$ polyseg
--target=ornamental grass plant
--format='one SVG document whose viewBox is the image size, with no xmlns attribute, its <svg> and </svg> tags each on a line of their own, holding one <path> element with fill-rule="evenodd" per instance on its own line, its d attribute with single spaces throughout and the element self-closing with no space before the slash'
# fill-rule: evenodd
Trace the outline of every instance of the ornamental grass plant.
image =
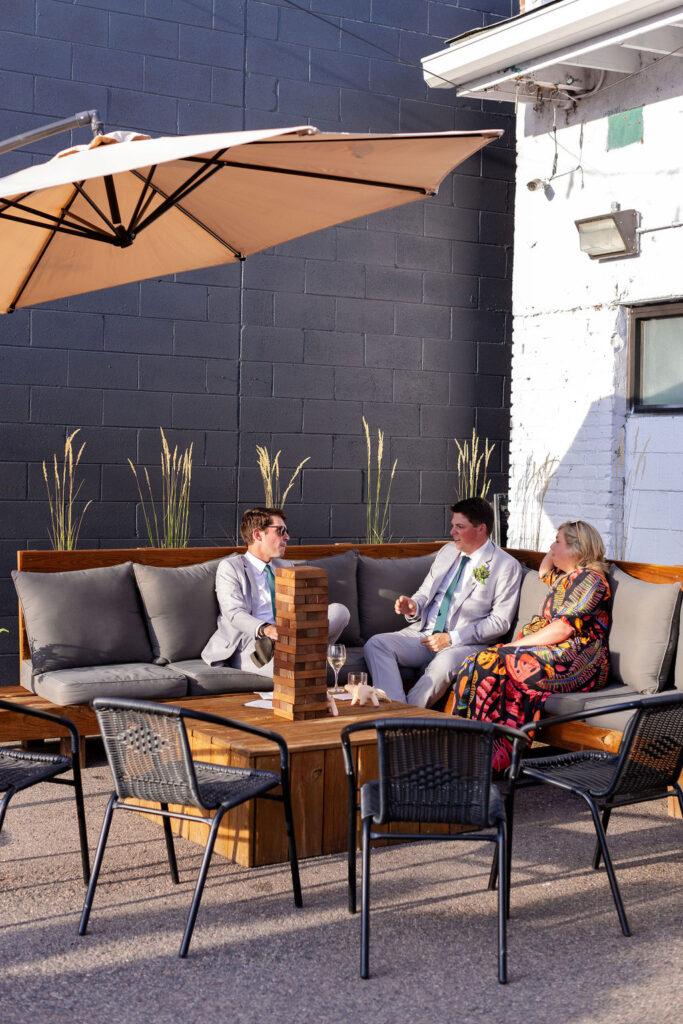
<svg viewBox="0 0 683 1024">
<path fill-rule="evenodd" d="M 288 495 L 304 465 L 311 457 L 307 457 L 301 461 L 294 471 L 285 490 L 281 494 L 280 473 L 280 449 L 273 458 L 265 446 L 256 445 L 257 462 L 261 477 L 264 491 L 264 502 L 266 507 L 283 509 Z"/>
<path fill-rule="evenodd" d="M 148 497 L 144 495 L 137 469 L 129 458 L 128 462 L 136 480 L 146 530 L 150 546 L 165 548 L 188 547 L 190 533 L 189 512 L 192 463 L 192 442 L 185 451 L 179 453 L 177 444 L 171 452 L 162 427 L 160 430 L 162 442 L 161 459 L 161 485 L 162 489 L 160 514 L 158 516 L 148 470 L 144 467 L 144 481 Z"/>
<path fill-rule="evenodd" d="M 384 432 L 378 428 L 377 432 L 376 469 L 375 481 L 373 486 L 373 447 L 368 424 L 364 416 L 362 420 L 366 441 L 367 463 L 366 531 L 365 542 L 369 544 L 381 544 L 390 542 L 392 534 L 388 534 L 389 524 L 389 504 L 391 489 L 397 465 L 397 459 L 394 460 L 384 498 L 382 498 L 384 442 Z"/>
<path fill-rule="evenodd" d="M 78 516 L 74 507 L 83 484 L 82 480 L 76 485 L 76 471 L 85 447 L 85 441 L 75 453 L 73 441 L 80 429 L 79 428 L 66 436 L 62 463 L 60 467 L 55 453 L 49 472 L 45 460 L 42 464 L 50 511 L 50 524 L 48 534 L 54 550 L 71 550 L 76 548 L 83 518 L 92 500 L 87 501 Z"/>
<path fill-rule="evenodd" d="M 496 444 L 489 442 L 488 438 L 483 438 L 483 450 L 480 451 L 480 439 L 475 428 L 473 428 L 471 441 L 460 442 L 454 438 L 454 442 L 458 452 L 456 471 L 457 475 L 455 497 L 456 502 L 473 497 L 487 498 L 491 483 L 488 477 L 488 465 Z"/>
</svg>

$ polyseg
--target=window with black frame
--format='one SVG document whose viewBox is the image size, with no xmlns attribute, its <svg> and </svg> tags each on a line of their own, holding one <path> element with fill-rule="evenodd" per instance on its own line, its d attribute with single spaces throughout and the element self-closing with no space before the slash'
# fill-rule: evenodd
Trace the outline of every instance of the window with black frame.
<svg viewBox="0 0 683 1024">
<path fill-rule="evenodd" d="M 650 412 L 683 411 L 683 301 L 652 305 L 634 306 L 629 308 L 629 394 L 632 410 L 636 412 Z"/>
</svg>

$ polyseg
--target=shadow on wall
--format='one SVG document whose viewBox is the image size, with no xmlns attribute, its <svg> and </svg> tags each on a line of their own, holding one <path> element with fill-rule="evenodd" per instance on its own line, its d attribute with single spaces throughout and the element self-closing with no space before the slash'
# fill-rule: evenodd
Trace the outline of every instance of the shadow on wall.
<svg viewBox="0 0 683 1024">
<path fill-rule="evenodd" d="M 623 400 L 614 394 L 592 401 L 572 440 L 568 445 L 549 429 L 548 435 L 526 459 L 525 465 L 513 465 L 511 484 L 511 498 L 513 510 L 510 526 L 510 545 L 545 551 L 554 538 L 557 527 L 564 521 L 581 519 L 592 523 L 602 535 L 608 554 L 616 557 L 615 515 L 623 513 L 624 492 L 616 477 L 617 460 L 616 451 L 617 433 L 623 422 Z"/>
</svg>

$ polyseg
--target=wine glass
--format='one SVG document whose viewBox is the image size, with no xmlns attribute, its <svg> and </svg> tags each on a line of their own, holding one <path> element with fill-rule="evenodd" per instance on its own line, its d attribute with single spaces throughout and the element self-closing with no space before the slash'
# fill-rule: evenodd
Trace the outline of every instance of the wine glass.
<svg viewBox="0 0 683 1024">
<path fill-rule="evenodd" d="M 344 645 L 340 644 L 333 644 L 328 646 L 327 653 L 327 660 L 334 672 L 334 685 L 329 692 L 334 694 L 344 692 L 338 685 L 338 678 L 339 672 L 346 660 L 346 649 Z"/>
</svg>

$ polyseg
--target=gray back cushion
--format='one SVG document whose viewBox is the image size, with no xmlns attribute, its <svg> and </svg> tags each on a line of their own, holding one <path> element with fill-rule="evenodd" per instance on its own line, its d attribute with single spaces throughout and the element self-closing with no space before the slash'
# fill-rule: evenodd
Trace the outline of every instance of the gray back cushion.
<svg viewBox="0 0 683 1024">
<path fill-rule="evenodd" d="M 410 596 L 418 589 L 428 572 L 436 555 L 436 552 L 422 556 L 405 558 L 371 558 L 360 554 L 358 568 L 358 580 L 360 631 L 364 642 L 377 633 L 396 631 L 406 626 L 405 618 L 394 613 L 394 605 L 397 597 L 403 594 Z"/>
<path fill-rule="evenodd" d="M 151 662 L 152 654 L 135 584 L 132 563 L 126 563 L 108 567 L 53 573 L 14 571 L 12 575 L 23 610 L 34 671 L 39 673 L 76 667 L 138 662 Z"/>
<path fill-rule="evenodd" d="M 143 604 L 155 661 L 172 662 L 199 658 L 204 647 L 217 628 L 218 606 L 215 590 L 216 572 L 220 559 L 176 568 L 158 567 L 136 564 L 134 570 Z"/>
<path fill-rule="evenodd" d="M 612 622 L 609 638 L 611 672 L 614 678 L 640 693 L 654 693 L 666 686 L 678 634 L 681 588 L 679 583 L 665 584 L 650 583 L 631 577 L 613 564 L 609 569 L 610 584 L 612 591 Z"/>
<path fill-rule="evenodd" d="M 358 561 L 358 550 L 352 550 L 346 552 L 305 562 L 304 564 L 324 569 L 328 576 L 328 603 L 340 603 L 346 606 L 350 614 L 349 622 L 339 638 L 339 642 L 351 646 L 357 646 L 362 643 L 359 618 L 357 571 Z"/>
<path fill-rule="evenodd" d="M 511 631 L 511 639 L 516 638 L 522 627 L 538 614 L 548 593 L 548 587 L 541 581 L 538 571 L 525 568 L 520 594 L 520 599 L 516 618 Z"/>
</svg>

